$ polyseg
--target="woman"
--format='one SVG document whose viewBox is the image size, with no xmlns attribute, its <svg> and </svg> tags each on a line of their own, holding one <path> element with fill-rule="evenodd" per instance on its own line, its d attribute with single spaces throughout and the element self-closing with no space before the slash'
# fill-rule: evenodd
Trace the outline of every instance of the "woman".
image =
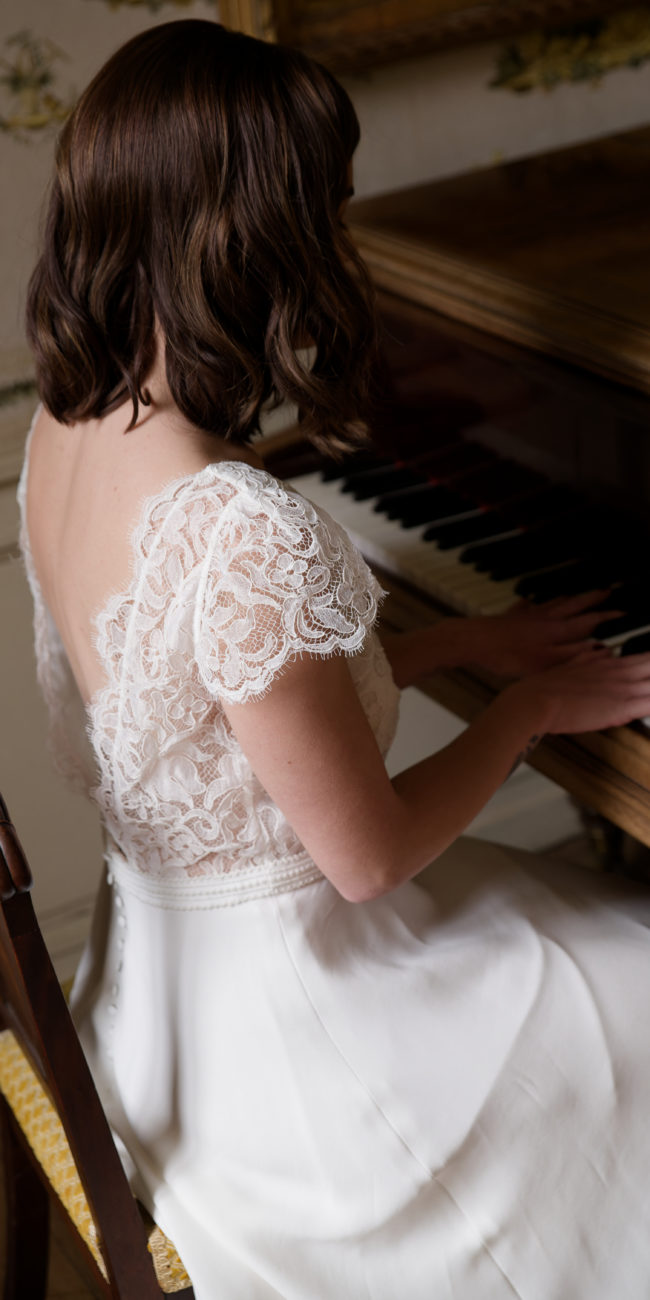
<svg viewBox="0 0 650 1300">
<path fill-rule="evenodd" d="M 265 403 L 297 400 L 307 433 L 321 448 L 343 446 L 360 433 L 375 337 L 366 277 L 341 223 L 358 126 L 347 96 L 328 73 L 302 56 L 198 22 L 176 22 L 140 34 L 111 59 L 88 89 L 62 132 L 42 254 L 30 287 L 28 319 L 42 393 L 22 482 L 25 553 L 35 600 L 38 661 L 60 760 L 98 801 L 108 833 L 107 876 L 73 998 L 80 1032 L 137 1192 L 181 1250 L 199 1300 L 287 1298 L 530 1300 L 645 1298 L 650 1264 L 647 993 L 650 964 L 647 898 L 553 870 L 543 862 L 457 837 L 541 733 L 606 727 L 650 712 L 650 656 L 616 661 L 590 643 L 596 597 L 462 623 L 456 620 L 381 647 L 373 630 L 380 589 L 339 526 L 260 469 L 247 447 Z M 398 687 L 437 667 L 473 659 L 519 676 L 452 745 L 389 782 L 383 763 L 396 721 Z M 85 718 L 94 754 L 83 753 L 75 710 Z M 299 357 L 307 342 L 316 356 L 310 371 Z"/>
</svg>

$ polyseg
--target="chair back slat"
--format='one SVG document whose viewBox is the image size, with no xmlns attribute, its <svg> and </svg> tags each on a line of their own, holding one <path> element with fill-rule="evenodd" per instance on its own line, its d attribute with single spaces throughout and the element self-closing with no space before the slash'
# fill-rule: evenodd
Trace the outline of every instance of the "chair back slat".
<svg viewBox="0 0 650 1300">
<path fill-rule="evenodd" d="M 11 1029 L 32 1063 L 61 1120 L 95 1224 L 113 1294 L 121 1300 L 159 1300 L 162 1295 L 147 1248 L 144 1227 L 118 1155 L 103 1109 L 36 919 L 30 893 L 32 876 L 3 799 L 0 795 L 0 1016 L 2 1027 Z"/>
<path fill-rule="evenodd" d="M 32 885 L 32 875 L 14 826 L 11 822 L 5 801 L 0 793 L 0 843 L 2 850 L 0 854 L 0 896 L 2 900 L 10 898 L 16 893 L 28 891 Z"/>
</svg>

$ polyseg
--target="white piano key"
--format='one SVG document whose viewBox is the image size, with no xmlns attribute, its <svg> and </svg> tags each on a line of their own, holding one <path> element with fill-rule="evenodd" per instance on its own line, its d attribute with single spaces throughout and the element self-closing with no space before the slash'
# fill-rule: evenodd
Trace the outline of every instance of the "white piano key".
<svg viewBox="0 0 650 1300">
<path fill-rule="evenodd" d="M 357 501 L 351 495 L 340 492 L 337 483 L 323 482 L 318 474 L 310 474 L 298 478 L 290 485 L 315 504 L 323 508 L 344 528 L 368 560 L 397 573 L 413 572 L 418 570 L 423 556 L 437 549 L 422 541 L 424 528 L 407 530 L 375 511 L 373 501 Z"/>
<path fill-rule="evenodd" d="M 459 560 L 466 546 L 443 549 L 435 542 L 423 540 L 427 525 L 408 530 L 374 509 L 374 500 L 358 501 L 351 494 L 340 491 L 340 480 L 323 481 L 319 472 L 300 476 L 288 485 L 325 510 L 345 529 L 369 562 L 412 584 L 424 593 L 440 601 L 457 613 L 466 615 L 503 612 L 519 598 L 515 589 L 520 577 L 496 581 L 487 574 Z"/>
<path fill-rule="evenodd" d="M 637 636 L 650 632 L 650 624 L 644 624 L 617 635 L 615 634 L 609 637 L 604 636 L 600 638 L 601 643 L 606 645 L 616 650 L 620 650 L 627 642 Z"/>
<path fill-rule="evenodd" d="M 502 591 L 491 591 L 473 613 L 484 615 L 497 615 L 505 612 L 521 599 L 515 588 L 516 584 L 510 581 L 506 581 Z"/>
<path fill-rule="evenodd" d="M 375 564 L 397 577 L 411 583 L 419 590 L 444 604 L 453 612 L 470 616 L 502 613 L 519 600 L 516 588 L 523 575 L 498 581 L 459 560 L 465 546 L 443 550 L 436 542 L 423 540 L 427 525 L 408 530 L 374 509 L 374 500 L 358 501 L 351 494 L 340 492 L 340 481 L 323 481 L 319 473 L 299 476 L 290 486 L 325 510 L 346 529 L 353 542 L 362 552 L 370 564 Z M 650 631 L 650 622 L 620 634 L 601 639 L 618 653 L 627 640 Z M 552 569 L 566 567 L 570 560 L 548 566 Z M 547 568 L 541 567 L 535 573 L 547 572 Z M 645 723 L 650 729 L 650 718 Z"/>
</svg>

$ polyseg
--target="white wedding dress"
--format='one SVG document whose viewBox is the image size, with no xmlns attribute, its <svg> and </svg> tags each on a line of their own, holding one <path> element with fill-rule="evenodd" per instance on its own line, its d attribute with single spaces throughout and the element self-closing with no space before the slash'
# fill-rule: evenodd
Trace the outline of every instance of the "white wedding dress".
<svg viewBox="0 0 650 1300">
<path fill-rule="evenodd" d="M 264 693 L 294 655 L 343 653 L 378 743 L 385 753 L 393 735 L 399 697 L 373 627 L 380 592 L 367 567 L 337 524 L 262 471 L 228 461 L 174 483 L 147 503 L 136 538 L 133 581 L 97 619 L 97 646 L 108 680 L 85 715 L 58 634 L 39 591 L 25 532 L 22 539 L 34 598 L 37 657 L 60 764 L 100 805 L 108 836 L 107 874 L 72 999 L 82 1040 L 137 1192 L 178 1246 L 201 1300 L 648 1300 L 650 1289 L 650 904 L 649 892 L 607 883 L 482 843 L 462 839 L 415 881 L 365 905 L 347 903 L 317 869 L 256 778 L 230 731 L 221 705 Z"/>
</svg>

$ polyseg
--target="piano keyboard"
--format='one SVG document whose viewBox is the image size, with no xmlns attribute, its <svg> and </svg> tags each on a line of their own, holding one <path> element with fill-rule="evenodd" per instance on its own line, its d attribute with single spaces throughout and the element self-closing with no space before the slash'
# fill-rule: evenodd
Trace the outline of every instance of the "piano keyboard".
<svg viewBox="0 0 650 1300">
<path fill-rule="evenodd" d="M 569 487 L 554 485 L 542 475 L 499 457 L 481 443 L 463 439 L 403 463 L 361 451 L 340 466 L 324 465 L 322 470 L 292 475 L 290 485 L 340 522 L 368 561 L 446 606 L 450 612 L 464 615 L 497 614 L 522 597 L 540 600 L 612 586 L 603 607 L 625 611 L 621 617 L 602 622 L 595 635 L 626 653 L 650 649 L 650 586 L 644 573 L 648 543 L 638 524 L 623 511 L 597 506 Z"/>
<path fill-rule="evenodd" d="M 320 474 L 312 472 L 293 480 L 292 486 L 316 505 L 323 508 L 343 527 L 370 564 L 374 564 L 410 583 L 426 594 L 439 600 L 456 612 L 464 614 L 493 613 L 506 608 L 517 599 L 514 580 L 494 581 L 461 564 L 462 546 L 444 551 L 438 545 L 424 540 L 425 527 L 406 530 L 399 523 L 377 512 L 373 501 L 360 501 L 341 491 L 338 483 L 324 480 Z"/>
</svg>

